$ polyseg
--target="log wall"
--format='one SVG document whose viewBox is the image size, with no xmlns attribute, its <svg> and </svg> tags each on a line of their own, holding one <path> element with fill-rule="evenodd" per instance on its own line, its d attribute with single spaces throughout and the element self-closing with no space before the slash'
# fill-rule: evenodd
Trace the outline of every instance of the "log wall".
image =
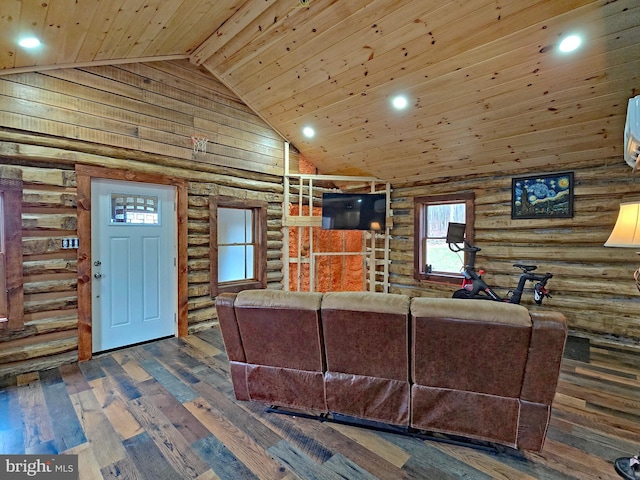
<svg viewBox="0 0 640 480">
<path fill-rule="evenodd" d="M 26 373 L 74 361 L 78 359 L 78 263 L 76 250 L 62 250 L 62 238 L 78 236 L 76 165 L 98 166 L 128 171 L 167 175 L 188 181 L 188 321 L 190 333 L 216 324 L 217 317 L 209 289 L 209 194 L 217 194 L 268 201 L 268 288 L 282 289 L 282 172 L 284 141 L 220 83 L 184 61 L 158 63 L 72 69 L 2 76 L 0 82 L 0 161 L 21 169 L 23 180 L 22 228 L 25 329 L 0 335 L 0 384 L 16 382 Z M 190 136 L 193 132 L 210 138 L 206 153 L 193 153 Z M 291 159 L 295 169 L 299 157 L 294 153 Z"/>
<path fill-rule="evenodd" d="M 77 359 L 78 298 L 76 250 L 61 250 L 61 239 L 77 235 L 77 189 L 75 167 L 79 164 L 166 175 L 188 180 L 188 320 L 190 332 L 209 327 L 217 321 L 209 290 L 208 195 L 217 194 L 268 201 L 268 288 L 282 288 L 282 139 L 218 82 L 185 62 L 163 63 L 84 68 L 2 76 L 0 80 L 0 162 L 20 167 L 23 175 L 23 247 L 25 329 L 0 336 L 0 384 L 19 375 Z M 640 342 L 640 323 L 637 316 L 639 297 L 631 276 L 640 261 L 632 250 L 603 247 L 616 219 L 619 202 L 640 197 L 640 181 L 619 157 L 599 161 L 562 167 L 575 172 L 574 218 L 568 219 L 540 220 L 510 220 L 511 176 L 475 176 L 448 178 L 432 182 L 393 185 L 392 202 L 394 221 L 391 244 L 390 291 L 415 296 L 450 296 L 453 287 L 413 280 L 413 198 L 417 196 L 473 190 L 476 196 L 476 243 L 482 248 L 477 263 L 487 271 L 486 279 L 502 293 L 514 286 L 518 275 L 511 263 L 534 262 L 555 275 L 549 284 L 553 296 L 541 308 L 563 311 L 573 331 L 588 335 L 613 336 L 618 340 Z M 207 134 L 210 138 L 206 153 L 193 153 L 190 133 Z M 292 154 L 292 171 L 296 171 L 297 156 Z M 541 173 L 523 170 L 522 174 Z"/>
<path fill-rule="evenodd" d="M 451 178 L 431 183 L 395 185 L 392 196 L 394 219 L 390 272 L 393 293 L 404 293 L 413 296 L 449 296 L 458 287 L 413 280 L 413 200 L 415 196 L 475 191 L 475 243 L 482 249 L 477 258 L 476 267 L 486 270 L 485 279 L 501 296 L 516 286 L 520 271 L 511 265 L 518 262 L 537 264 L 540 272 L 550 272 L 554 274 L 548 285 L 552 298 L 548 299 L 539 307 L 534 304 L 531 291 L 525 293 L 522 303 L 533 309 L 561 311 L 567 318 L 573 333 L 640 344 L 640 294 L 636 288 L 632 273 L 640 264 L 640 259 L 633 249 L 603 247 L 615 223 L 620 202 L 640 199 L 640 175 L 634 174 L 620 157 L 593 162 L 564 166 L 562 171 L 574 171 L 574 218 L 557 219 L 511 220 L 511 180 L 514 175 L 478 176 Z M 522 171 L 528 175 L 548 172 Z"/>
</svg>

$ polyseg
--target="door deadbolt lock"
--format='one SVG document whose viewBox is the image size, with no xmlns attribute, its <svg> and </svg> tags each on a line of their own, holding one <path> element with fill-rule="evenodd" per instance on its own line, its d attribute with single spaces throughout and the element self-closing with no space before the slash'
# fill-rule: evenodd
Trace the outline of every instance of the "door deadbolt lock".
<svg viewBox="0 0 640 480">
<path fill-rule="evenodd" d="M 94 262 L 94 266 L 99 266 L 101 265 L 101 261 L 97 260 L 95 261 Z"/>
<path fill-rule="evenodd" d="M 102 277 L 102 274 L 98 273 L 95 273 L 94 276 L 94 278 L 99 279 Z"/>
</svg>

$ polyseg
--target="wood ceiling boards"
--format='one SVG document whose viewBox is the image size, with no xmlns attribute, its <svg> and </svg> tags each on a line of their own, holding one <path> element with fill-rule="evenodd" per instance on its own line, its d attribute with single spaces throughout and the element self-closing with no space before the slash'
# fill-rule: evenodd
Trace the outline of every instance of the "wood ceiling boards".
<svg viewBox="0 0 640 480">
<path fill-rule="evenodd" d="M 622 160 L 622 136 L 627 100 L 640 90 L 640 4 L 634 0 L 594 0 L 535 1 L 477 0 L 465 1 L 311 0 L 303 7 L 298 0 L 112 0 L 92 1 L 52 0 L 47 2 L 24 0 L 4 2 L 0 14 L 0 67 L 10 71 L 107 62 L 142 61 L 188 57 L 222 81 L 324 173 L 373 175 L 389 181 L 414 181 L 454 175 L 489 174 L 526 169 L 557 170 L 564 164 L 599 159 Z M 16 36 L 30 30 L 44 41 L 41 53 L 29 54 L 15 46 Z M 556 47 L 564 34 L 581 33 L 584 45 L 573 54 L 560 54 Z M 409 108 L 395 112 L 389 101 L 400 92 L 409 98 Z M 306 124 L 316 129 L 316 137 L 307 140 L 300 131 Z"/>
</svg>

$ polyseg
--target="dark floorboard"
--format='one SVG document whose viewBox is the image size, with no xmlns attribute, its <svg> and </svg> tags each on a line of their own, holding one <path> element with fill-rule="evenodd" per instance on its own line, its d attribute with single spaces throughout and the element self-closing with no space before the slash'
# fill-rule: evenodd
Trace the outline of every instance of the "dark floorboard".
<svg viewBox="0 0 640 480">
<path fill-rule="evenodd" d="M 235 401 L 229 377 L 229 367 L 219 330 L 213 329 L 180 339 L 174 338 L 107 353 L 90 361 L 41 372 L 37 381 L 0 390 L 0 451 L 4 454 L 78 454 L 81 480 L 120 479 L 170 480 L 183 479 L 211 480 L 272 479 L 332 480 L 411 479 L 619 479 L 613 468 L 613 459 L 638 453 L 640 446 L 640 353 L 631 348 L 595 344 L 572 338 L 566 349 L 545 448 L 540 454 L 507 450 L 489 451 L 316 420 L 269 412 L 260 404 Z"/>
</svg>

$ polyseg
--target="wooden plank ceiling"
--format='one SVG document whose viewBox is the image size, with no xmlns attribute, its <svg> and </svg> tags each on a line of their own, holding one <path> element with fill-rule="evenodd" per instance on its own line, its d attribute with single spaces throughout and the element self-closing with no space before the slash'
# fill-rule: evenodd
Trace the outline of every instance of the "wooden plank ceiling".
<svg viewBox="0 0 640 480">
<path fill-rule="evenodd" d="M 64 66 L 186 58 L 215 75 L 325 174 L 371 175 L 394 182 L 470 174 L 491 174 L 524 169 L 557 170 L 564 164 L 594 160 L 622 162 L 622 135 L 628 97 L 640 94 L 640 3 L 636 0 L 449 0 L 47 0 L 10 0 L 0 5 L 0 66 L 2 74 Z M 560 39 L 573 32 L 582 35 L 583 46 L 572 54 L 560 54 L 557 48 Z M 28 53 L 16 45 L 17 39 L 28 33 L 40 37 L 42 46 Z M 391 107 L 391 98 L 400 93 L 409 99 L 409 107 L 399 112 Z M 303 126 L 313 126 L 317 134 L 310 140 L 302 135 Z"/>
</svg>

